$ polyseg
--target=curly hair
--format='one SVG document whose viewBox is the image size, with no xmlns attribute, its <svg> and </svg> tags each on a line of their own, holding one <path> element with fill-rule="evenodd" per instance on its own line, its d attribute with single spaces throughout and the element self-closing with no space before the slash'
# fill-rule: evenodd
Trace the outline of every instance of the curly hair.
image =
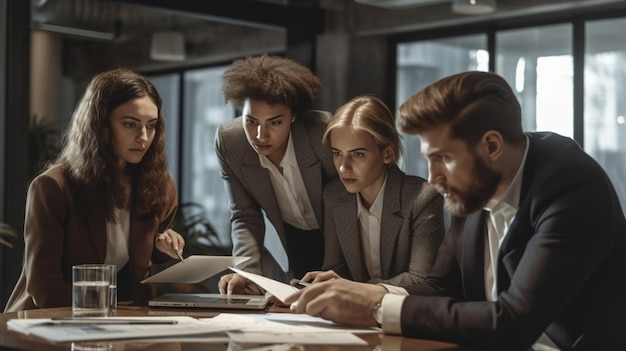
<svg viewBox="0 0 626 351">
<path fill-rule="evenodd" d="M 296 115 L 312 108 L 315 103 L 320 86 L 320 81 L 311 70 L 290 59 L 264 54 L 263 55 L 236 60 L 222 75 L 222 88 L 226 102 L 230 101 L 237 110 L 241 111 L 246 99 L 262 100 L 271 105 L 282 104 L 288 107 Z"/>
<path fill-rule="evenodd" d="M 73 113 L 70 126 L 65 136 L 65 145 L 55 163 L 61 165 L 71 184 L 77 208 L 82 208 L 85 215 L 98 211 L 104 211 L 107 220 L 114 220 L 114 208 L 127 208 L 138 214 L 159 213 L 166 207 L 161 191 L 167 187 L 169 178 L 165 148 L 164 125 L 161 113 L 162 101 L 158 91 L 148 79 L 128 69 L 118 68 L 94 76 Z M 113 134 L 110 124 L 112 110 L 125 103 L 148 95 L 158 109 L 158 118 L 153 142 L 139 164 L 128 164 L 124 170 L 119 167 L 119 158 L 114 154 Z"/>
</svg>

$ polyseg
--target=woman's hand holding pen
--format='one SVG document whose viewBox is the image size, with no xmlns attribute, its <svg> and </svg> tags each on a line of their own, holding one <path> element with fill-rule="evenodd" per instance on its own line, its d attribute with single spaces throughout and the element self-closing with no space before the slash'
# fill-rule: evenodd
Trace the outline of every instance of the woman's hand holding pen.
<svg viewBox="0 0 626 351">
<path fill-rule="evenodd" d="M 156 248 L 160 251 L 175 259 L 180 259 L 183 249 L 185 245 L 185 241 L 181 235 L 172 229 L 169 229 L 164 232 L 157 235 L 155 242 Z"/>
</svg>

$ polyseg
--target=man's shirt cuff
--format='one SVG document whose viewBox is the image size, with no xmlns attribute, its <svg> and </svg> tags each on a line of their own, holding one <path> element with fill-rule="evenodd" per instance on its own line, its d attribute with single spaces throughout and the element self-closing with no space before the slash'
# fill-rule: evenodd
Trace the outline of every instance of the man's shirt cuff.
<svg viewBox="0 0 626 351">
<path fill-rule="evenodd" d="M 395 334 L 402 335 L 401 324 L 401 311 L 403 302 L 407 295 L 401 295 L 389 293 L 385 294 L 381 302 L 382 320 L 382 328 L 384 333 Z"/>
</svg>

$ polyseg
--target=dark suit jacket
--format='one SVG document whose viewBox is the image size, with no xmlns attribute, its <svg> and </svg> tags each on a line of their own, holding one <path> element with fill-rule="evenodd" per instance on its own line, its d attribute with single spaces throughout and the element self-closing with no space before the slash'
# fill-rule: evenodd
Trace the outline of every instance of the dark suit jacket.
<svg viewBox="0 0 626 351">
<path fill-rule="evenodd" d="M 384 195 L 380 237 L 380 255 L 382 279 L 371 279 L 366 269 L 357 214 L 356 194 L 349 193 L 338 178 L 330 181 L 324 189 L 325 222 L 324 226 L 325 244 L 325 256 L 323 270 L 331 269 L 343 277 L 360 282 L 383 283 L 404 286 L 417 283 L 424 279 L 430 270 L 443 237 L 444 228 L 443 217 L 443 198 L 434 187 L 422 178 L 406 175 L 394 163 L 388 169 Z"/>
<path fill-rule="evenodd" d="M 268 170 L 260 165 L 259 156 L 249 143 L 246 137 L 241 117 L 223 124 L 218 128 L 215 141 L 216 145 L 215 149 L 220 163 L 222 175 L 231 209 L 231 234 L 233 241 L 233 256 L 251 256 L 250 260 L 240 264 L 239 268 L 255 273 L 279 278 L 272 272 L 262 272 L 262 256 L 264 243 L 269 240 L 271 245 L 277 245 L 287 253 L 288 249 L 283 222 Z M 322 195 L 324 183 L 337 175 L 332 159 L 332 151 L 321 142 L 330 114 L 322 111 L 310 111 L 304 115 L 298 116 L 291 129 L 295 153 L 305 186 L 319 225 L 323 226 L 323 214 Z M 263 212 L 277 231 L 278 238 L 273 237 L 267 238 Z"/>
<path fill-rule="evenodd" d="M 484 265 L 485 211 L 463 218 L 454 218 L 441 246 L 430 276 L 424 283 L 406 289 L 412 294 L 403 303 L 401 317 L 402 334 L 412 337 L 440 339 L 487 348 L 503 350 L 527 349 L 544 332 L 563 350 L 606 350 L 623 348 L 626 329 L 626 293 L 624 289 L 626 276 L 626 221 L 611 182 L 600 166 L 571 140 L 551 133 L 532 133 L 523 175 L 519 209 L 499 252 L 497 271 L 498 302 L 486 302 L 484 283 Z"/>
<path fill-rule="evenodd" d="M 78 214 L 68 182 L 62 171 L 60 166 L 54 166 L 34 179 L 30 185 L 27 197 L 24 232 L 25 246 L 25 259 L 21 275 L 5 308 L 5 312 L 9 312 L 29 309 L 71 306 L 72 292 L 72 265 L 91 263 L 104 263 L 107 248 L 106 224 L 104 214 L 97 214 L 86 219 Z M 169 257 L 154 248 L 154 241 L 157 234 L 171 227 L 177 207 L 177 196 L 174 181 L 170 178 L 169 187 L 162 192 L 169 205 L 164 213 L 139 216 L 130 213 L 129 264 L 129 281 L 117 283 L 128 285 L 131 299 L 148 299 L 150 287 L 139 283 L 148 275 L 152 260 L 164 262 Z"/>
</svg>

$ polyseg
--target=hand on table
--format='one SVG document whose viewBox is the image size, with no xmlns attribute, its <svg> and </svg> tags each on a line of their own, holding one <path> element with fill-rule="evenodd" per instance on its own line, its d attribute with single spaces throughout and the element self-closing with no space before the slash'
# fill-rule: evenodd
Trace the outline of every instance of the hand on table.
<svg viewBox="0 0 626 351">
<path fill-rule="evenodd" d="M 337 323 L 362 327 L 372 327 L 377 325 L 373 315 L 374 306 L 382 300 L 387 291 L 385 287 L 378 285 L 354 282 L 346 279 L 332 279 L 332 280 L 316 283 L 295 293 L 287 298 L 285 304 L 291 304 L 291 310 L 297 313 L 306 313 L 313 316 L 318 316 Z"/>
<path fill-rule="evenodd" d="M 264 293 L 262 289 L 255 284 L 244 277 L 236 273 L 230 273 L 232 274 L 223 275 L 218 282 L 218 286 L 220 294 L 235 294 L 258 295 L 263 295 Z"/>
<path fill-rule="evenodd" d="M 339 275 L 332 270 L 326 271 L 311 271 L 306 273 L 300 280 L 304 282 L 317 283 L 334 279 L 342 279 Z"/>
</svg>

